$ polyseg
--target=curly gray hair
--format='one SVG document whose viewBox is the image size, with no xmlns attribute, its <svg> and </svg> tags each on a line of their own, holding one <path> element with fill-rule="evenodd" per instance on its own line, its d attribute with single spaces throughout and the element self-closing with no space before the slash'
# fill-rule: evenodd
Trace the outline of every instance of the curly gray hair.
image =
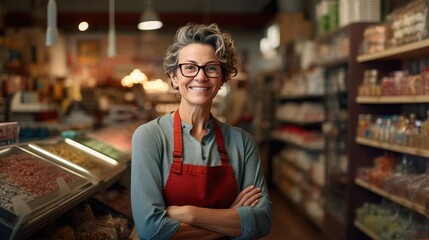
<svg viewBox="0 0 429 240">
<path fill-rule="evenodd" d="M 192 43 L 198 43 L 209 44 L 214 48 L 216 56 L 221 63 L 223 71 L 223 79 L 225 82 L 229 80 L 237 74 L 237 67 L 239 63 L 238 56 L 235 49 L 233 40 L 229 32 L 224 31 L 219 28 L 217 24 L 206 25 L 189 23 L 178 29 L 174 38 L 174 43 L 170 45 L 166 52 L 163 63 L 164 72 L 171 77 L 170 74 L 176 77 L 178 65 L 178 55 L 181 49 Z"/>
</svg>

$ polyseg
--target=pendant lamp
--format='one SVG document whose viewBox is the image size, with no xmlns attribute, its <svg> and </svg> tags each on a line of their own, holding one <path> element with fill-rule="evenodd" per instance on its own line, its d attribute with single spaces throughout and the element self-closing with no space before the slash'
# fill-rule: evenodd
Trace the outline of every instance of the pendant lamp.
<svg viewBox="0 0 429 240">
<path fill-rule="evenodd" d="M 46 46 L 50 46 L 57 43 L 58 39 L 57 19 L 57 8 L 56 1 L 54 0 L 49 0 L 47 8 L 47 22 L 46 41 Z"/>
<path fill-rule="evenodd" d="M 160 20 L 159 16 L 156 12 L 152 7 L 151 0 L 147 0 L 147 5 L 144 11 L 141 16 L 140 21 L 138 25 L 138 29 L 143 30 L 153 30 L 161 28 L 163 24 Z"/>
<path fill-rule="evenodd" d="M 116 40 L 115 21 L 115 15 L 114 17 L 115 11 L 115 0 L 109 0 L 109 22 L 108 39 L 107 56 L 110 57 L 115 57 L 116 55 Z"/>
</svg>

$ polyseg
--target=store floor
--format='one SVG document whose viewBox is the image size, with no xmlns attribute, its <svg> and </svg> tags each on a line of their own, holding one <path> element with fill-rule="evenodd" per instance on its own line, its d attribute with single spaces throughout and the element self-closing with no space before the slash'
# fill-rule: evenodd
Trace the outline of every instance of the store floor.
<svg viewBox="0 0 429 240">
<path fill-rule="evenodd" d="M 262 240 L 324 240 L 321 232 L 312 222 L 296 209 L 283 197 L 279 191 L 274 188 L 270 190 L 270 196 L 273 204 L 272 227 L 269 235 L 261 239 Z"/>
</svg>

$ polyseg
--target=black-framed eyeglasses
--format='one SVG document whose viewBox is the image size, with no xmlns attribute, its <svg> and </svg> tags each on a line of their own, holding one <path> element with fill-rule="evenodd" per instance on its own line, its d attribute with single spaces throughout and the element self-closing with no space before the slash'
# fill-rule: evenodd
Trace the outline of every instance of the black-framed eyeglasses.
<svg viewBox="0 0 429 240">
<path fill-rule="evenodd" d="M 220 64 L 210 64 L 202 66 L 200 66 L 195 64 L 187 63 L 183 63 L 185 64 L 180 64 L 178 65 L 182 75 L 185 77 L 195 77 L 199 72 L 202 68 L 205 74 L 207 78 L 216 78 L 221 76 L 222 72 L 222 65 Z"/>
</svg>

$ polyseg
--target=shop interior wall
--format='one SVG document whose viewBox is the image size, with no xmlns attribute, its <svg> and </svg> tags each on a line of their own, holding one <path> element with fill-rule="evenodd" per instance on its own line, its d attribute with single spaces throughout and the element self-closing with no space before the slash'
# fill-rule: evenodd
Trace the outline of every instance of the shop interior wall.
<svg viewBox="0 0 429 240">
<path fill-rule="evenodd" d="M 102 84 L 109 80 L 118 81 L 137 67 L 151 79 L 162 79 L 168 82 L 168 77 L 163 73 L 162 62 L 166 50 L 173 40 L 175 29 L 165 29 L 167 30 L 151 31 L 122 32 L 117 33 L 116 56 L 112 58 L 108 58 L 106 54 L 107 48 L 107 33 L 103 32 L 89 33 L 63 33 L 64 43 L 66 54 L 62 54 L 66 58 L 65 61 L 67 65 L 67 76 L 82 75 L 84 71 L 89 71 L 91 76 L 96 79 L 97 84 Z M 271 68 L 275 64 L 275 60 L 269 61 L 263 59 L 259 49 L 259 40 L 263 37 L 264 29 L 257 29 L 253 31 L 248 31 L 234 30 L 230 31 L 235 41 L 236 49 L 240 57 L 241 65 L 239 70 L 249 73 L 249 80 L 253 82 L 255 73 L 267 68 Z M 62 61 L 51 61 L 50 64 L 57 64 Z M 61 58 L 61 56 L 54 57 L 52 54 L 50 58 Z M 58 70 L 58 66 L 50 68 Z M 56 54 L 61 54 L 58 50 Z"/>
</svg>

